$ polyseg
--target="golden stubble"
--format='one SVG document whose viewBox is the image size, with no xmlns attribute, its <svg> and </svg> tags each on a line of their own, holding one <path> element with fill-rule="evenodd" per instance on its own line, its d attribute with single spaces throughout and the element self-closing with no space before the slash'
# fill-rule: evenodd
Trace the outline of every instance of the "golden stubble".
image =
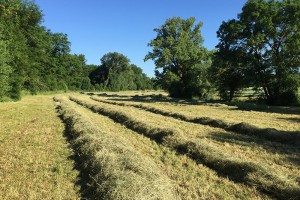
<svg viewBox="0 0 300 200">
<path fill-rule="evenodd" d="M 74 164 L 69 158 L 72 154 L 64 137 L 64 126 L 58 117 L 54 108 L 55 106 L 51 96 L 28 96 L 23 98 L 20 102 L 6 103 L 0 104 L 0 199 L 79 199 L 79 188 L 75 183 L 78 172 L 73 170 Z"/>
</svg>

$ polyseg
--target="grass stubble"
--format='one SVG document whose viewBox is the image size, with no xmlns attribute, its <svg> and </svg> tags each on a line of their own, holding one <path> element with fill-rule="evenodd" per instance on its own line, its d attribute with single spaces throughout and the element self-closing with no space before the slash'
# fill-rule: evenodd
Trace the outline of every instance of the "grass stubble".
<svg viewBox="0 0 300 200">
<path fill-rule="evenodd" d="M 74 153 L 68 148 L 68 144 L 64 136 L 64 125 L 57 116 L 51 96 L 45 96 L 39 95 L 34 97 L 30 96 L 24 97 L 21 101 L 17 102 L 1 103 L 0 108 L 0 199 L 80 199 L 79 188 L 75 183 L 78 175 L 77 171 L 73 170 L 74 162 L 69 157 Z"/>
<path fill-rule="evenodd" d="M 115 143 L 121 141 L 128 146 L 132 146 L 137 152 L 141 154 L 144 160 L 151 159 L 159 169 L 155 168 L 155 170 L 162 171 L 170 180 L 172 184 L 170 186 L 174 187 L 177 199 L 263 199 L 268 199 L 268 197 L 256 191 L 254 187 L 250 187 L 243 184 L 237 184 L 226 178 L 220 177 L 212 170 L 202 165 L 197 163 L 185 155 L 179 155 L 172 151 L 168 148 L 158 144 L 154 141 L 135 132 L 127 128 L 107 117 L 101 115 L 97 115 L 93 112 L 73 102 L 63 101 L 67 103 L 69 108 L 71 107 L 77 112 L 78 116 L 82 116 L 87 117 L 89 122 L 98 127 L 103 132 L 109 133 L 114 139 Z M 157 199 L 172 199 L 168 198 L 158 197 Z M 125 157 L 130 157 L 130 154 L 126 154 Z M 109 146 L 113 144 L 105 144 L 104 146 Z M 90 155 L 90 160 L 95 160 L 91 157 Z M 142 164 L 137 161 L 141 166 L 146 163 Z M 134 199 L 134 197 L 130 197 L 129 199 Z M 103 137 L 102 135 L 99 139 Z"/>
<path fill-rule="evenodd" d="M 129 128 L 155 140 L 160 143 L 172 149 L 187 155 L 197 161 L 232 179 L 238 182 L 242 182 L 255 187 L 274 197 L 282 199 L 290 198 L 291 199 L 296 199 L 300 196 L 299 181 L 299 165 L 288 162 L 282 165 L 282 158 L 267 152 L 268 151 L 261 152 L 262 149 L 254 143 L 251 149 L 245 148 L 240 145 L 233 145 L 226 143 L 212 141 L 204 137 L 195 137 L 188 133 L 195 129 L 201 129 L 200 125 L 194 125 L 194 128 L 186 122 L 179 121 L 169 124 L 172 119 L 168 119 L 168 126 L 160 121 L 164 121 L 157 115 L 152 118 L 145 116 L 156 115 L 151 113 L 147 114 L 143 111 L 132 108 L 128 108 L 101 103 L 92 102 L 88 97 L 71 97 L 71 99 L 84 106 L 89 108 L 95 112 L 108 116 L 117 122 L 123 124 Z M 205 127 L 202 131 L 216 131 L 209 127 Z M 223 131 L 224 136 L 231 134 Z M 143 122 L 142 117 L 147 118 Z M 273 163 L 277 158 L 278 162 Z"/>
<path fill-rule="evenodd" d="M 153 160 L 135 150 L 131 142 L 120 137 L 118 133 L 114 132 L 107 132 L 93 124 L 88 116 L 78 112 L 72 106 L 61 99 L 56 98 L 55 100 L 60 102 L 59 109 L 63 120 L 66 124 L 68 132 L 72 138 L 71 144 L 78 156 L 82 170 L 89 177 L 86 183 L 86 190 L 83 192 L 84 198 L 93 199 L 125 199 L 147 200 L 156 199 L 178 199 L 178 198 L 168 177 L 158 168 Z"/>
<path fill-rule="evenodd" d="M 99 102 L 122 106 L 129 106 L 145 110 L 147 111 L 165 116 L 171 117 L 185 121 L 199 124 L 213 126 L 211 127 L 221 128 L 228 131 L 232 131 L 239 134 L 243 134 L 257 137 L 277 142 L 288 143 L 286 142 L 300 144 L 300 131 L 288 131 L 278 130 L 274 128 L 263 128 L 250 124 L 246 122 L 241 122 L 237 123 L 227 122 L 226 120 L 216 119 L 209 117 L 197 117 L 198 114 L 194 111 L 187 112 L 182 109 L 177 109 L 182 107 L 176 106 L 165 105 L 157 104 L 145 104 L 120 101 L 119 102 L 107 100 L 92 96 L 91 99 Z M 183 108 L 187 108 L 190 106 L 186 106 Z"/>
<path fill-rule="evenodd" d="M 260 110 L 255 107 L 251 108 L 245 108 L 236 106 L 232 106 L 221 103 L 211 103 L 203 102 L 198 103 L 175 99 L 165 96 L 165 94 L 158 94 L 154 95 L 150 93 L 145 92 L 143 93 L 124 93 L 128 95 L 109 94 L 102 94 L 92 93 L 90 95 L 105 100 L 122 103 L 147 106 L 153 107 L 170 113 L 181 114 L 189 118 L 197 118 L 198 116 L 210 118 L 217 120 L 221 120 L 229 124 L 236 124 L 242 122 L 253 125 L 259 128 L 272 128 L 284 131 L 300 131 L 299 123 L 300 121 L 300 108 L 284 107 L 275 108 L 271 107 Z"/>
<path fill-rule="evenodd" d="M 253 134 L 240 135 L 221 129 L 186 122 L 177 115 L 195 119 L 195 112 L 185 112 L 183 108 L 171 110 L 181 106 L 165 103 L 143 104 L 135 102 L 120 101 L 121 105 L 109 105 L 106 99 L 100 99 L 103 103 L 92 101 L 88 96 L 80 95 L 74 95 L 71 103 L 66 96 L 60 94 L 60 110 L 66 126 L 60 121 L 55 112 L 51 96 L 41 96 L 25 97 L 22 101 L 13 103 L 4 103 L 0 105 L 0 199 L 77 199 L 81 198 L 98 199 L 267 199 L 271 198 L 284 199 L 296 199 L 300 198 L 299 148 L 284 144 L 291 139 L 277 140 L 283 144 L 269 141 L 271 137 L 252 137 Z M 81 172 L 74 170 L 74 161 L 70 159 L 74 155 L 63 136 L 65 130 L 79 162 L 75 164 Z M 129 98 L 131 94 L 124 94 L 124 98 Z M 82 172 L 86 180 L 77 180 L 82 177 Z M 186 106 L 187 110 L 196 109 Z M 101 114 L 97 116 L 94 112 Z"/>
</svg>

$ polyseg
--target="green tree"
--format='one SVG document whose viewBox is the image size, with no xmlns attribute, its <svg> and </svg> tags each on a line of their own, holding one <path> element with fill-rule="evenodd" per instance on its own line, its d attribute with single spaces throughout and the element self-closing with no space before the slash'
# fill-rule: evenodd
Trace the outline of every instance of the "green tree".
<svg viewBox="0 0 300 200">
<path fill-rule="evenodd" d="M 244 87 L 247 81 L 246 82 L 247 67 L 246 62 L 247 56 L 245 55 L 244 48 L 238 44 L 240 41 L 238 39 L 242 31 L 243 27 L 235 20 L 231 20 L 227 22 L 222 24 L 217 32 L 217 36 L 221 39 L 217 47 L 217 51 L 212 54 L 214 54 L 212 67 L 210 69 L 210 79 L 218 91 L 220 96 L 223 100 L 227 100 L 231 101 L 236 93 Z"/>
<path fill-rule="evenodd" d="M 122 84 L 126 84 L 125 82 L 123 83 L 120 81 L 121 77 L 120 75 L 124 72 L 128 70 L 130 61 L 127 57 L 122 54 L 115 52 L 111 53 L 108 53 L 104 55 L 101 59 L 102 66 L 104 79 L 104 89 L 117 90 L 115 91 L 120 90 Z"/>
<path fill-rule="evenodd" d="M 281 1 L 269 0 L 249 0 L 244 6 L 241 14 L 238 15 L 238 20 L 231 20 L 222 24 L 220 29 L 230 24 L 236 27 L 234 31 L 228 29 L 228 34 L 232 36 L 232 39 L 228 40 L 224 37 L 220 37 L 219 49 L 226 43 L 229 45 L 228 49 L 241 49 L 245 56 L 243 64 L 249 75 L 257 87 L 261 87 L 264 92 L 266 100 L 271 104 L 278 104 L 282 105 L 293 104 L 297 103 L 298 97 L 299 79 L 297 73 L 299 73 L 300 59 L 299 61 L 300 50 L 299 46 L 300 42 L 300 35 L 299 31 L 300 25 L 300 1 L 293 1 L 285 0 Z"/>
<path fill-rule="evenodd" d="M 202 84 L 204 84 L 203 78 L 200 72 L 208 65 L 210 61 L 207 50 L 202 46 L 203 42 L 200 30 L 202 24 L 201 22 L 195 25 L 195 18 L 190 18 L 186 20 L 182 19 L 179 16 L 166 20 L 165 24 L 158 28 L 154 29 L 157 34 L 156 38 L 151 41 L 148 45 L 154 49 L 146 55 L 145 60 L 146 61 L 150 59 L 154 60 L 157 69 L 156 73 L 164 83 L 162 84 L 164 88 L 168 90 L 171 96 L 184 97 L 191 97 L 195 95 L 202 97 L 207 95 L 207 90 L 202 90 Z"/>
<path fill-rule="evenodd" d="M 10 89 L 6 95 L 16 100 L 21 99 L 21 91 L 24 80 L 26 69 L 27 71 L 29 67 L 29 63 L 27 51 L 26 39 L 20 27 L 20 13 L 21 1 L 6 1 L 2 0 L 0 4 L 0 24 L 4 27 L 1 32 L 1 40 L 3 46 L 2 47 L 2 51 L 6 53 L 2 54 L 4 61 L 4 67 L 10 66 L 12 71 L 9 75 L 9 87 Z M 7 56 L 7 55 L 9 55 L 9 60 Z"/>
<path fill-rule="evenodd" d="M 152 83 L 150 78 L 145 74 L 141 68 L 133 64 L 130 65 L 133 75 L 133 86 L 132 90 L 138 90 L 153 89 Z"/>
<path fill-rule="evenodd" d="M 90 87 L 90 82 L 88 77 L 91 70 L 86 67 L 84 55 L 74 55 L 70 54 L 70 44 L 66 34 L 60 33 L 53 33 L 41 25 L 43 15 L 38 6 L 32 0 L 0 0 L 0 56 L 1 60 L 0 79 L 0 99 L 4 96 L 9 96 L 15 99 L 21 99 L 21 90 L 27 90 L 34 94 L 40 91 L 54 90 L 65 90 L 70 89 L 75 90 L 86 89 Z"/>
<path fill-rule="evenodd" d="M 11 59 L 11 57 L 7 49 L 10 44 L 10 41 L 6 39 L 6 35 L 5 30 L 8 30 L 3 27 L 5 27 L 1 22 L 0 24 L 0 101 L 6 96 L 8 96 L 8 92 L 10 91 L 11 87 L 9 79 L 10 75 L 12 72 L 12 68 L 9 64 Z"/>
<path fill-rule="evenodd" d="M 101 59 L 101 66 L 90 66 L 95 69 L 89 73 L 89 77 L 92 83 L 97 89 L 101 89 L 114 91 L 127 90 L 137 90 L 152 89 L 152 85 L 150 80 L 142 71 L 142 69 L 133 64 L 130 64 L 130 60 L 124 55 L 116 52 L 112 52 L 104 55 Z"/>
</svg>

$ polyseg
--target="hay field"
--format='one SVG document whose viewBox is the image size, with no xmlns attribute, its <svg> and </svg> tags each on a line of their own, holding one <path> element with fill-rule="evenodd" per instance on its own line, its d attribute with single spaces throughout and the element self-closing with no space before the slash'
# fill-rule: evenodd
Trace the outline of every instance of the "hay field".
<svg viewBox="0 0 300 200">
<path fill-rule="evenodd" d="M 282 132 L 282 134 L 287 134 L 287 137 L 294 140 L 279 140 L 279 142 L 270 141 L 268 137 L 264 138 L 255 135 L 239 134 L 219 128 L 205 125 L 192 123 L 146 110 L 144 107 L 127 106 L 123 104 L 99 101 L 94 97 L 90 97 L 90 95 L 75 95 L 71 97 L 71 100 L 100 114 L 106 116 L 134 131 L 154 140 L 158 143 L 182 155 L 186 155 L 199 164 L 203 164 L 216 172 L 220 176 L 227 177 L 231 180 L 237 183 L 243 183 L 249 186 L 255 185 L 258 190 L 277 198 L 294 198 L 300 196 L 300 189 L 299 184 L 300 176 L 299 159 L 300 155 L 299 142 L 299 132 L 295 131 L 288 133 Z M 109 101 L 116 101 L 117 95 L 106 95 L 115 98 Z M 278 137 L 279 132 L 275 132 L 275 138 Z M 126 95 L 119 95 L 123 99 Z M 136 96 L 134 96 L 130 99 L 134 100 Z M 279 135 L 281 139 L 285 137 Z"/>
<path fill-rule="evenodd" d="M 1 103 L 0 108 L 0 199 L 80 199 L 79 187 L 76 184 L 78 171 L 74 170 L 74 162 L 69 157 L 73 155 L 72 151 L 68 148 L 68 144 L 64 136 L 64 125 L 58 117 L 56 112 L 54 103 L 51 96 L 26 96 L 22 101 L 10 103 Z"/>
<path fill-rule="evenodd" d="M 51 96 L 43 97 L 27 97 L 23 103 L 8 103 L 9 105 L 20 104 L 15 107 L 19 113 L 21 106 L 33 105 L 38 111 L 45 110 L 48 112 L 39 112 L 46 116 L 51 115 L 52 119 L 39 117 L 35 120 L 28 120 L 27 124 L 38 122 L 42 134 L 42 124 L 55 130 L 56 136 L 60 140 L 47 140 L 47 145 L 41 148 L 39 142 L 45 141 L 45 135 L 41 134 L 37 137 L 35 143 L 31 144 L 32 148 L 42 149 L 49 152 L 48 145 L 52 148 L 51 152 L 62 151 L 66 154 L 55 154 L 52 158 L 65 167 L 68 163 L 69 171 L 64 170 L 59 174 L 68 179 L 70 188 L 65 185 L 59 189 L 53 198 L 72 199 L 80 198 L 91 199 L 300 199 L 300 148 L 298 119 L 300 115 L 292 112 L 241 111 L 231 107 L 213 103 L 196 105 L 190 102 L 169 98 L 163 93 L 148 91 L 150 92 L 91 93 L 57 94 L 52 101 Z M 12 125 L 17 127 L 17 123 L 12 118 L 12 123 L 2 127 L 8 129 L 0 136 L 2 143 L 9 136 L 23 138 L 8 131 Z M 45 193 L 35 193 L 34 187 L 17 191 L 19 195 L 24 194 L 29 195 L 33 190 L 32 200 L 47 194 Z M 14 168 L 15 173 L 6 178 L 8 183 L 18 179 L 18 168 Z M 1 184 L 1 192 L 9 191 L 16 188 L 6 185 Z M 14 161 L 19 165 L 23 162 L 29 169 L 30 163 L 24 162 L 20 157 Z M 40 164 L 48 166 L 46 157 L 40 156 Z M 8 151 L 0 157 L 0 161 L 7 159 Z M 23 141 L 13 146 L 29 146 Z M 9 143 L 3 143 L 1 149 L 9 148 Z M 49 187 L 50 180 L 46 185 L 41 183 L 40 187 Z M 23 182 L 27 184 L 25 178 L 19 180 L 19 185 Z M 67 158 L 73 153 L 73 161 Z M 39 173 L 48 173 L 46 168 Z M 39 179 L 40 174 L 32 174 Z M 24 150 L 24 154 L 33 154 Z M 72 170 L 72 164 L 78 171 Z M 38 134 L 30 130 L 30 134 Z M 33 186 L 40 183 L 32 182 Z M 54 100 L 57 105 L 54 109 Z M 9 118 L 8 115 L 1 118 Z M 38 150 L 34 153 L 40 154 Z"/>
</svg>

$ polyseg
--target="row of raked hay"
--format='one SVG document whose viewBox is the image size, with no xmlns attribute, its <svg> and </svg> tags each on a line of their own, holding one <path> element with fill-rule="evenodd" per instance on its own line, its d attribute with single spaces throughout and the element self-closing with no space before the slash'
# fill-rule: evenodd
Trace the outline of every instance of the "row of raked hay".
<svg viewBox="0 0 300 200">
<path fill-rule="evenodd" d="M 294 198 L 300 196 L 299 183 L 299 174 L 294 177 L 285 170 L 286 166 L 281 166 L 279 161 L 272 164 L 272 161 L 264 163 L 264 155 L 250 158 L 246 156 L 243 158 L 239 153 L 240 149 L 237 149 L 237 155 L 234 155 L 231 150 L 228 150 L 221 145 L 204 137 L 203 138 L 195 137 L 179 129 L 166 128 L 160 124 L 159 127 L 155 126 L 156 123 L 148 123 L 149 119 L 144 121 L 139 117 L 132 117 L 135 115 L 150 115 L 143 111 L 133 108 L 127 108 L 114 105 L 110 105 L 106 103 L 96 103 L 89 99 L 82 96 L 77 97 L 71 97 L 72 100 L 96 112 L 109 117 L 115 121 L 124 125 L 128 128 L 146 136 L 171 149 L 179 153 L 187 155 L 199 163 L 201 163 L 216 171 L 220 175 L 226 176 L 235 181 L 245 183 L 251 186 L 255 185 L 256 187 L 265 192 L 279 198 Z M 292 168 L 291 173 L 298 170 L 297 166 L 288 166 Z M 160 120 L 157 114 L 149 113 Z M 166 121 L 171 121 L 171 119 L 161 116 Z M 187 122 L 183 122 L 187 127 L 192 126 Z M 135 112 L 133 115 L 127 114 L 131 112 Z M 233 133 L 227 132 L 224 134 L 231 134 Z M 202 125 L 196 125 L 199 127 Z M 237 145 L 232 147 L 237 147 Z"/>
</svg>

